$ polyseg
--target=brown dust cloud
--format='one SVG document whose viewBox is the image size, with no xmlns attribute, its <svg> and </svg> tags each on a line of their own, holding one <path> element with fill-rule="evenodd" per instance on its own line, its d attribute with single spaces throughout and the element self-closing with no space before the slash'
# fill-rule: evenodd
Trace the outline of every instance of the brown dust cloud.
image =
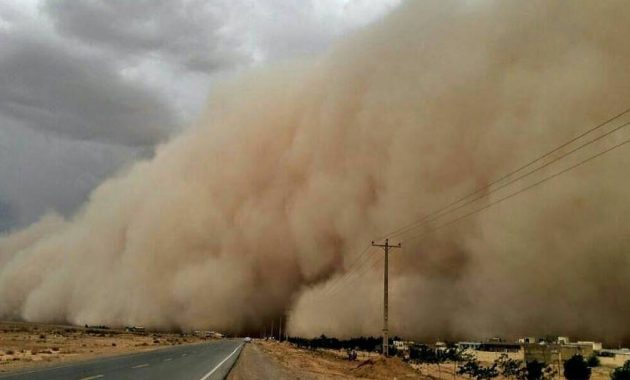
<svg viewBox="0 0 630 380">
<path fill-rule="evenodd" d="M 323 55 L 251 70 L 216 87 L 197 123 L 158 149 L 152 159 L 136 163 L 98 186 L 78 213 L 69 219 L 50 213 L 33 225 L 0 237 L 0 318 L 81 324 L 138 325 L 161 329 L 211 328 L 242 334 L 260 331 L 265 323 L 285 316 L 290 334 L 349 336 L 379 334 L 381 326 L 382 250 L 367 250 L 368 265 L 352 265 L 372 239 L 412 222 L 475 189 L 482 188 L 526 162 L 630 107 L 630 4 L 625 1 L 408 1 L 381 20 L 344 38 Z M 432 228 L 470 212 L 629 138 L 624 128 L 498 191 L 484 191 L 481 200 L 391 240 L 404 246 L 390 255 L 390 332 L 411 337 L 486 337 L 494 335 L 575 334 L 612 340 L 630 338 L 630 146 L 621 147 L 512 198 L 439 229 Z M 630 120 L 630 113 L 611 123 L 609 129 Z M 573 144 L 546 158 L 554 159 L 571 150 Z M 356 275 L 337 281 L 347 270 Z"/>
</svg>

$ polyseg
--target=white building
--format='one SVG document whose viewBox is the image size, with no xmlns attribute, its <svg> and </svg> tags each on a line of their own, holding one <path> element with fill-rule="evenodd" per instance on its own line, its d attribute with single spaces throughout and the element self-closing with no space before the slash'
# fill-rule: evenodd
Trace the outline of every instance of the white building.
<svg viewBox="0 0 630 380">
<path fill-rule="evenodd" d="M 603 347 L 601 342 L 587 341 L 578 341 L 577 344 L 580 345 L 591 346 L 594 352 L 595 351 L 601 351 Z"/>
<path fill-rule="evenodd" d="M 480 342 L 461 341 L 456 343 L 456 347 L 459 349 L 464 350 L 476 350 L 481 346 Z"/>
<path fill-rule="evenodd" d="M 394 340 L 393 342 L 393 346 L 399 351 L 408 351 L 410 346 L 414 344 L 414 342 L 412 341 L 406 341 L 398 340 Z"/>
<path fill-rule="evenodd" d="M 563 336 L 559 336 L 557 339 L 557 343 L 559 344 L 563 344 L 565 345 L 570 343 L 570 339 L 567 337 Z"/>
<path fill-rule="evenodd" d="M 537 343 L 537 338 L 533 337 L 524 337 L 518 339 L 518 343 L 523 344 L 533 344 Z"/>
</svg>

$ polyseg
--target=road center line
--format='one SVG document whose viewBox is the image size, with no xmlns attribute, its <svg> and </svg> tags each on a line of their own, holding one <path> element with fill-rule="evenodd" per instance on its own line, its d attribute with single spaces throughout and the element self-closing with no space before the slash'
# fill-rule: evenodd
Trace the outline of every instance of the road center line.
<svg viewBox="0 0 630 380">
<path fill-rule="evenodd" d="M 203 376 L 200 380 L 207 380 L 217 369 L 221 367 L 222 363 L 223 364 L 239 350 L 242 346 L 242 344 L 238 346 L 237 346 L 235 350 L 225 358 L 216 366 L 209 372 Z"/>
<path fill-rule="evenodd" d="M 89 377 L 85 377 L 78 380 L 91 380 L 101 378 L 105 376 L 101 374 L 98 375 L 91 376 Z"/>
<path fill-rule="evenodd" d="M 137 368 L 141 368 L 148 367 L 149 365 L 148 363 L 145 363 L 143 364 L 138 365 L 131 367 L 135 369 Z"/>
<path fill-rule="evenodd" d="M 164 361 L 170 361 L 173 359 L 171 358 L 168 358 L 164 359 Z"/>
</svg>

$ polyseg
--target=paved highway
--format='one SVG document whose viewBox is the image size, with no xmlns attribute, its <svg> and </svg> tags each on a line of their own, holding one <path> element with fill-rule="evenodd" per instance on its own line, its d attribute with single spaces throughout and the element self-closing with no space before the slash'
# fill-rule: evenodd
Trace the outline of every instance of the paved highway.
<svg viewBox="0 0 630 380">
<path fill-rule="evenodd" d="M 175 379 L 206 380 L 223 379 L 237 358 L 243 344 L 241 339 L 233 339 L 195 345 L 178 346 L 148 352 L 124 355 L 47 368 L 28 370 L 0 375 L 0 379 L 31 380 L 80 380 L 115 379 L 119 380 L 134 379 L 171 380 Z"/>
</svg>

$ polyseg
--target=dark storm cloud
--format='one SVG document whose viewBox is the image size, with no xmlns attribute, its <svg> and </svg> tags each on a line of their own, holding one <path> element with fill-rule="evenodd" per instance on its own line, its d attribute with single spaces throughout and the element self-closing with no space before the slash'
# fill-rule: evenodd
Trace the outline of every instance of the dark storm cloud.
<svg viewBox="0 0 630 380">
<path fill-rule="evenodd" d="M 379 3 L 395 4 L 397 0 L 324 0 L 318 1 L 290 0 L 133 0 L 7 0 L 0 3 L 0 230 L 24 226 L 50 210 L 69 215 L 82 204 L 96 185 L 133 161 L 151 155 L 154 146 L 185 128 L 204 106 L 206 97 L 214 80 L 256 62 L 266 62 L 323 50 L 336 35 L 386 10 Z"/>
<path fill-rule="evenodd" d="M 0 234 L 11 229 L 15 225 L 16 221 L 15 222 L 16 216 L 15 211 L 12 205 L 0 199 Z"/>
<path fill-rule="evenodd" d="M 132 58 L 139 54 L 157 54 L 160 58 L 180 65 L 187 70 L 207 72 L 213 72 L 248 60 L 246 54 L 240 53 L 237 36 L 230 36 L 225 28 L 230 1 L 195 1 L 143 0 L 137 1 L 115 0 L 103 2 L 67 0 L 56 0 L 44 2 L 44 8 L 51 17 L 56 27 L 63 35 L 77 39 L 83 42 L 114 50 L 119 56 Z"/>
<path fill-rule="evenodd" d="M 144 156 L 139 148 L 120 145 L 65 139 L 20 126 L 11 120 L 7 120 L 0 115 L 0 232 L 29 224 L 43 214 L 53 210 L 64 215 L 70 215 L 85 201 L 93 188 L 122 167 Z"/>
<path fill-rule="evenodd" d="M 71 49 L 54 39 L 33 37 L 24 33 L 2 33 L 0 38 L 3 42 L 0 46 L 0 114 L 9 117 L 30 128 L 79 140 L 92 140 L 134 146 L 152 145 L 165 139 L 174 123 L 174 118 L 165 102 L 151 92 L 150 88 L 123 78 L 116 70 L 114 64 L 102 57 Z"/>
</svg>

